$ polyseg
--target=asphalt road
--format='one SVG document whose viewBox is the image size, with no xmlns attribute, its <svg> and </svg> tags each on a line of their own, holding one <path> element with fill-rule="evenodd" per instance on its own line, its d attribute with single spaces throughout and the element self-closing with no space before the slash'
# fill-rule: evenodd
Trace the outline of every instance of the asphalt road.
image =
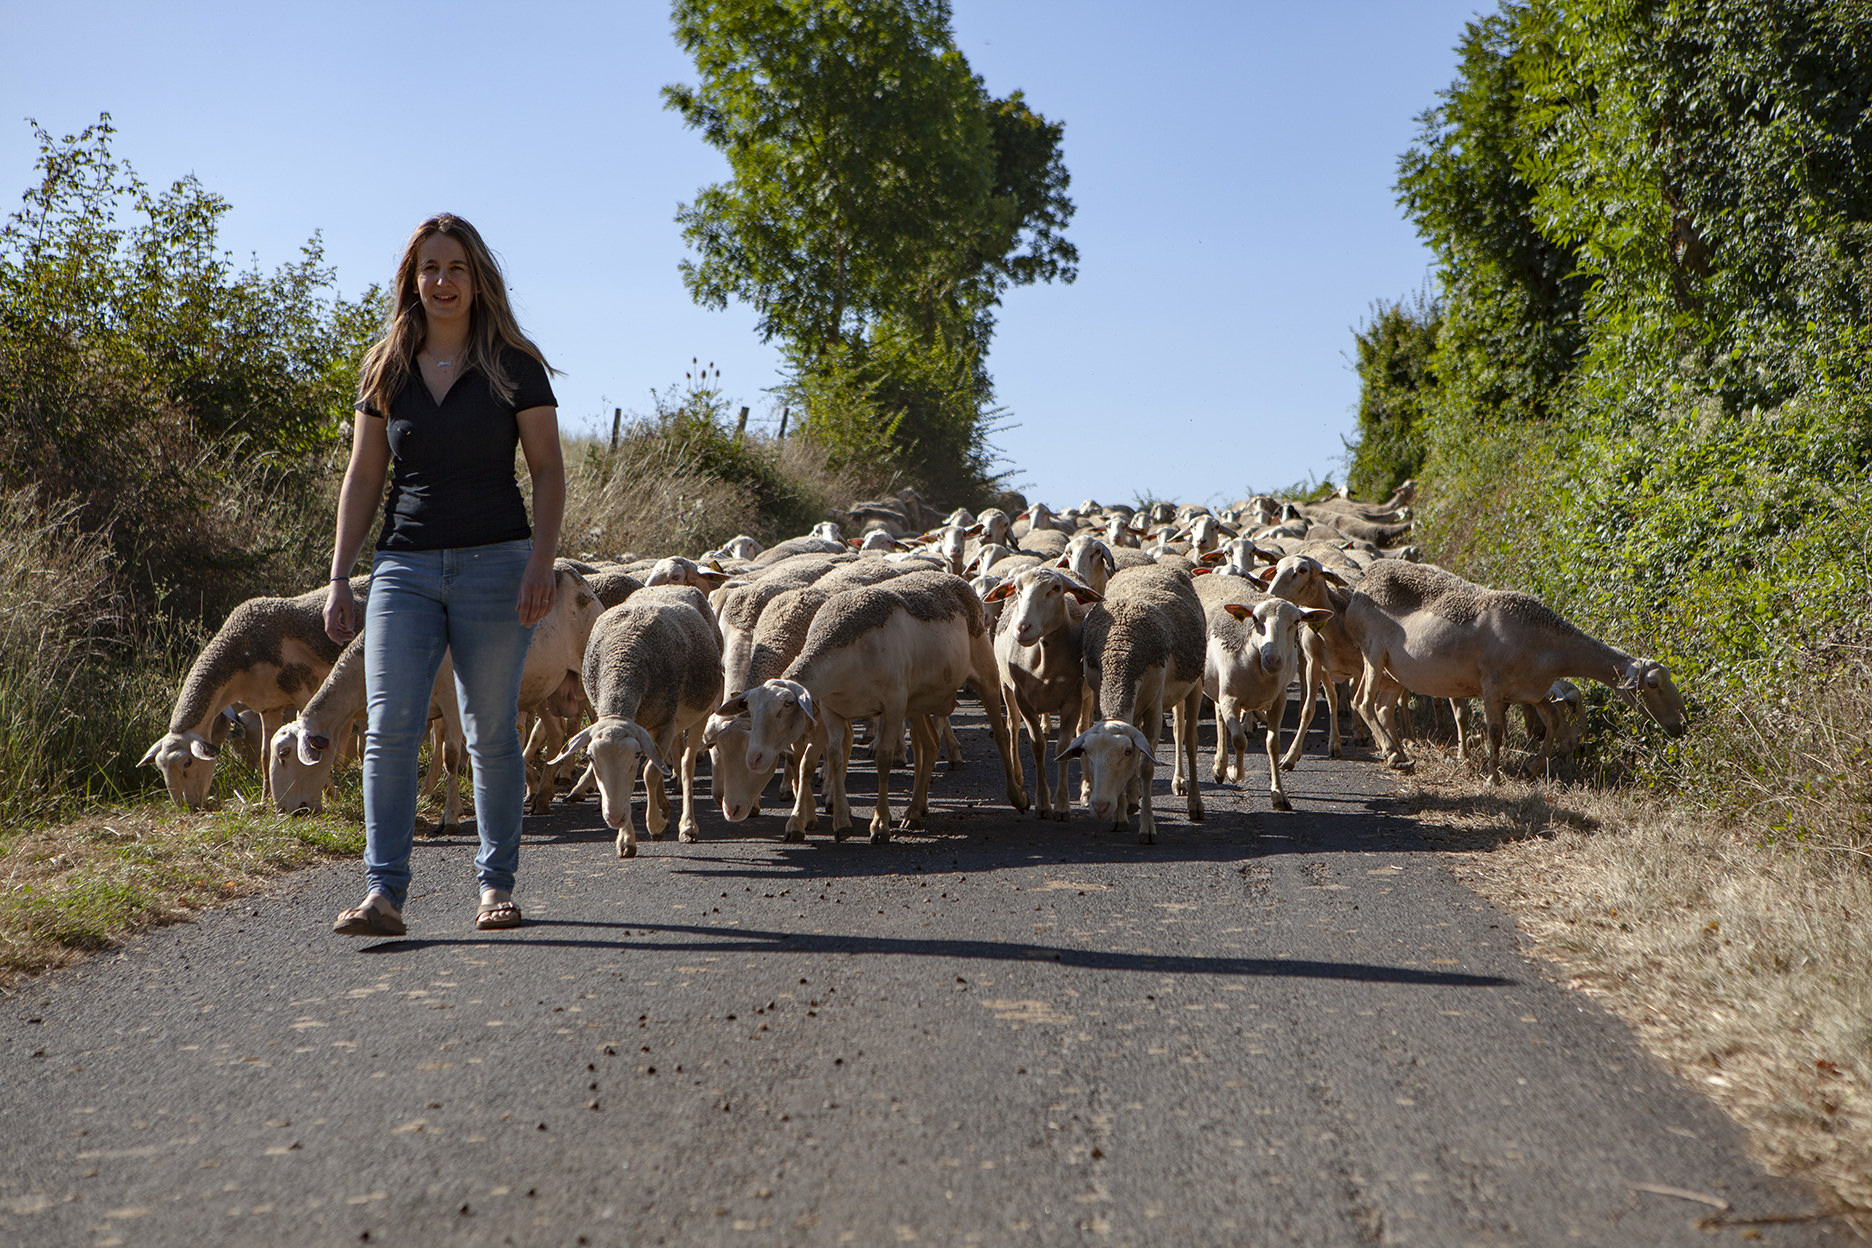
<svg viewBox="0 0 1872 1248">
<path fill-rule="evenodd" d="M 593 803 L 529 822 L 518 893 L 529 925 L 497 936 L 473 932 L 472 837 L 419 843 L 408 939 L 365 943 L 330 934 L 330 918 L 361 895 L 357 866 L 301 872 L 269 893 L 23 987 L 0 1008 L 1 1245 L 660 1244 L 1669 1245 L 1713 1242 L 1693 1221 L 1717 1209 L 1667 1188 L 1730 1203 L 1734 1220 L 1813 1212 L 1814 1196 L 1753 1166 L 1732 1123 L 1640 1052 L 1621 1023 L 1549 981 L 1517 952 L 1511 920 L 1453 881 L 1411 821 L 1384 813 L 1389 781 L 1372 762 L 1306 758 L 1287 782 L 1295 813 L 1271 813 L 1264 794 L 1206 786 L 1207 821 L 1190 825 L 1158 768 L 1159 844 L 1144 847 L 1089 820 L 1045 824 L 1000 806 L 993 752 L 977 719 L 963 730 L 969 767 L 937 777 L 929 834 L 784 846 L 775 814 L 730 828 L 709 810 L 699 845 L 645 842 L 636 860 L 619 862 Z M 1731 1225 L 1714 1238 L 1786 1245 L 1848 1242 L 1835 1222 Z M 862 827 L 869 769 L 854 772 Z"/>
</svg>

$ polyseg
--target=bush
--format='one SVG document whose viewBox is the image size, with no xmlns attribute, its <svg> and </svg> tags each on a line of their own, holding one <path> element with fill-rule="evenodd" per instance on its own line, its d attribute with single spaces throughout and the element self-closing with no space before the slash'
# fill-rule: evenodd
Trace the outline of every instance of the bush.
<svg viewBox="0 0 1872 1248">
<path fill-rule="evenodd" d="M 955 345 L 939 334 L 929 342 L 905 328 L 882 321 L 859 348 L 837 346 L 812 363 L 796 365 L 786 396 L 806 413 L 804 435 L 824 448 L 831 467 L 886 476 L 889 488 L 914 487 L 941 511 L 957 505 L 979 507 L 1001 488 L 1006 474 L 991 471 L 996 455 L 989 439 L 1001 410 L 991 406 L 992 391 L 974 348 Z"/>
</svg>

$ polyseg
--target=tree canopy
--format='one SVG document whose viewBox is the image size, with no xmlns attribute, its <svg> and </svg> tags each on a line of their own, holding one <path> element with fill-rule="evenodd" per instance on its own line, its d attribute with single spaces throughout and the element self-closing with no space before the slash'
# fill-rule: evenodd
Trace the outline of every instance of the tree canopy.
<svg viewBox="0 0 1872 1248">
<path fill-rule="evenodd" d="M 1073 212 L 1060 145 L 1063 128 L 1031 109 L 1020 92 L 995 99 L 954 46 L 947 0 L 677 0 L 673 12 L 677 41 L 695 60 L 701 82 L 665 88 L 665 101 L 727 157 L 732 180 L 705 188 L 677 214 L 697 258 L 683 263 L 683 278 L 699 303 L 716 308 L 741 299 L 757 309 L 760 332 L 812 360 L 841 344 L 857 344 L 874 323 L 892 317 L 932 338 L 938 331 L 985 337 L 989 312 L 1009 286 L 1075 278 L 1078 255 L 1063 231 Z"/>
</svg>

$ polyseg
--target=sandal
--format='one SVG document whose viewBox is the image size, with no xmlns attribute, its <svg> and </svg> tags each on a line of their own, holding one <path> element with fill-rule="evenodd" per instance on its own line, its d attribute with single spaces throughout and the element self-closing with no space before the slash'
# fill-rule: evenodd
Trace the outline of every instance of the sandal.
<svg viewBox="0 0 1872 1248">
<path fill-rule="evenodd" d="M 522 923 L 522 914 L 520 909 L 511 899 L 480 904 L 477 911 L 476 926 L 478 930 L 494 930 L 520 927 Z"/>
<path fill-rule="evenodd" d="M 390 914 L 368 903 L 340 913 L 333 925 L 334 933 L 343 935 L 380 937 L 401 936 L 407 934 L 407 927 L 399 915 Z"/>
</svg>

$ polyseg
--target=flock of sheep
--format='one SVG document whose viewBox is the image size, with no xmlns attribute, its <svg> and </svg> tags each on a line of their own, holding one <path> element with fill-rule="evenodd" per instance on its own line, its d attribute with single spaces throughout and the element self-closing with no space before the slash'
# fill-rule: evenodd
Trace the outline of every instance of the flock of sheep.
<svg viewBox="0 0 1872 1248">
<path fill-rule="evenodd" d="M 1215 709 L 1215 781 L 1244 783 L 1251 733 L 1266 751 L 1272 806 L 1289 810 L 1281 775 L 1296 764 L 1319 701 L 1326 703 L 1328 752 L 1340 757 L 1341 683 L 1389 766 L 1407 771 L 1405 691 L 1452 700 L 1466 757 L 1470 698 L 1483 699 L 1489 776 L 1498 777 L 1507 707 L 1520 705 L 1541 742 L 1532 770 L 1579 742 L 1579 694 L 1566 677 L 1600 680 L 1676 734 L 1684 728 L 1683 704 L 1666 668 L 1592 639 L 1532 596 L 1483 588 L 1426 563 L 1407 545 L 1411 483 L 1382 506 L 1336 497 L 1311 506 L 1260 496 L 1216 512 L 1200 506 L 1099 507 L 934 516 L 914 491 L 867 503 L 771 549 L 743 536 L 706 555 L 613 563 L 561 560 L 555 609 L 535 630 L 519 700 L 530 763 L 530 810 L 543 814 L 556 795 L 556 769 L 582 751 L 591 764 L 565 800 L 596 790 L 621 857 L 637 851 L 631 799 L 641 770 L 649 835 L 660 839 L 671 819 L 665 778 L 680 772 L 679 838 L 696 839 L 694 777 L 707 750 L 714 798 L 730 823 L 755 815 L 776 771 L 792 801 L 784 837 L 796 842 L 819 825 L 813 782 L 823 759 L 823 805 L 834 837 L 853 829 L 845 781 L 857 723 L 868 720 L 878 779 L 871 840 L 924 825 L 937 753 L 959 760 L 948 717 L 965 687 L 982 703 L 1015 810 L 1030 807 L 1017 743 L 1023 726 L 1030 741 L 1039 816 L 1069 817 L 1068 764 L 1081 763 L 1081 801 L 1093 816 L 1152 844 L 1155 752 L 1168 712 L 1174 743 L 1171 790 L 1200 821 L 1196 723 L 1205 697 Z M 342 650 L 322 632 L 323 587 L 295 598 L 254 598 L 235 610 L 189 671 L 167 733 L 146 754 L 179 804 L 202 806 L 220 747 L 230 737 L 264 746 L 265 797 L 284 813 L 318 810 L 334 766 L 354 745 L 366 702 L 360 638 Z M 446 658 L 430 707 L 435 746 L 429 784 L 448 779 L 441 832 L 459 824 L 463 734 Z M 909 732 L 915 777 L 898 825 L 889 784 Z M 1292 687 L 1301 695 L 1300 725 L 1283 755 L 1278 735 Z"/>
</svg>

